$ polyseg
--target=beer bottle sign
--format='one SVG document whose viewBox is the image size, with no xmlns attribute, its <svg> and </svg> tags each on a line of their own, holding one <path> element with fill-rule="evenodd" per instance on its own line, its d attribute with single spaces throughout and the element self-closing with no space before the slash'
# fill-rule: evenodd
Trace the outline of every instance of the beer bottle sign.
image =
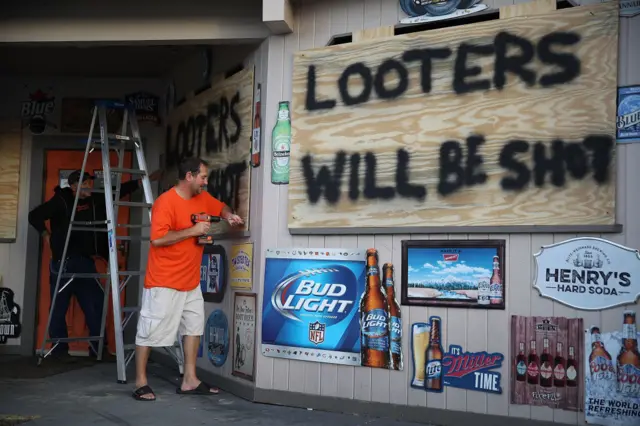
<svg viewBox="0 0 640 426">
<path fill-rule="evenodd" d="M 593 326 L 591 327 L 592 349 L 589 359 L 591 377 L 596 380 L 609 381 L 615 378 L 615 374 L 612 357 L 606 349 L 601 337 L 599 327 Z"/>
<path fill-rule="evenodd" d="M 569 349 L 569 357 L 568 357 L 566 373 L 567 379 L 567 387 L 577 387 L 577 377 L 578 379 L 577 363 L 575 359 L 575 350 L 573 346 L 570 346 Z"/>
<path fill-rule="evenodd" d="M 370 248 L 367 252 L 367 266 L 366 287 L 362 297 L 360 306 L 361 318 L 361 365 L 364 366 L 382 368 L 389 368 L 389 363 L 390 357 L 389 350 L 390 346 L 389 337 L 389 311 L 387 302 L 381 287 L 378 263 L 378 257 L 377 250 Z"/>
<path fill-rule="evenodd" d="M 442 392 L 443 388 L 442 363 L 444 352 L 442 349 L 440 338 L 440 320 L 437 318 L 431 317 L 431 322 L 429 342 L 425 356 L 426 361 L 425 370 L 425 389 L 428 391 Z"/>
<path fill-rule="evenodd" d="M 402 327 L 401 310 L 395 298 L 395 292 L 393 276 L 394 266 L 390 263 L 385 263 L 383 267 L 383 272 L 386 296 L 389 313 L 390 350 L 390 368 L 396 370 L 403 370 L 402 342 Z"/>
<path fill-rule="evenodd" d="M 622 342 L 619 354 L 617 358 L 617 374 L 618 390 L 622 395 L 632 397 L 640 395 L 640 354 L 638 350 L 637 334 L 637 330 L 635 322 L 635 311 L 624 311 L 623 316 Z"/>
<path fill-rule="evenodd" d="M 279 105 L 277 120 L 272 133 L 272 163 L 271 180 L 273 184 L 289 184 L 290 157 L 291 137 L 291 128 L 289 108 L 289 102 L 283 100 Z"/>
</svg>

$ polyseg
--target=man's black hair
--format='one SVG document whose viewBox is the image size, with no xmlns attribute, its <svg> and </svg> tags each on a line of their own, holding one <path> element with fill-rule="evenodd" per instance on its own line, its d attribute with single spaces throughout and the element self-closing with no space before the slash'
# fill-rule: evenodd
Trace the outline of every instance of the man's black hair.
<svg viewBox="0 0 640 426">
<path fill-rule="evenodd" d="M 189 171 L 194 175 L 198 174 L 200 170 L 200 165 L 208 166 L 207 162 L 199 158 L 195 157 L 189 157 L 182 160 L 178 166 L 178 176 L 179 180 L 186 180 L 186 175 Z"/>
</svg>

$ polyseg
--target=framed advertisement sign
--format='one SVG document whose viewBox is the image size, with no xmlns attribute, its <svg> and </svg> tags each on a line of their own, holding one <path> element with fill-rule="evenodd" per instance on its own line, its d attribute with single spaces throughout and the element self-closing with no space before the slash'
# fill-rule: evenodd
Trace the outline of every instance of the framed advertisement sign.
<svg viewBox="0 0 640 426">
<path fill-rule="evenodd" d="M 237 376 L 252 381 L 254 380 L 255 354 L 256 302 L 256 293 L 241 293 L 239 292 L 234 294 L 234 309 L 233 328 L 232 332 L 233 336 L 233 362 L 232 375 Z"/>
<path fill-rule="evenodd" d="M 402 278 L 401 299 L 402 305 L 413 305 L 489 309 L 505 309 L 505 275 L 505 240 L 402 240 Z"/>
<path fill-rule="evenodd" d="M 227 259 L 225 249 L 220 245 L 207 245 L 204 250 L 201 263 L 200 284 L 203 295 L 203 299 L 207 302 L 219 303 L 223 300 L 227 282 Z"/>
<path fill-rule="evenodd" d="M 585 331 L 584 348 L 585 357 L 583 366 L 585 373 L 585 419 L 586 423 L 608 426 L 625 426 L 636 425 L 640 423 L 640 355 L 638 351 L 638 342 L 640 335 L 637 330 L 636 321 L 636 312 L 632 310 L 627 310 L 622 313 L 620 324 L 613 327 L 592 325 Z"/>
<path fill-rule="evenodd" d="M 359 307 L 365 284 L 365 250 L 360 249 L 288 248 L 284 249 L 267 249 L 266 256 L 262 318 L 262 334 L 261 351 L 264 356 L 357 366 L 361 365 L 360 345 L 361 341 Z"/>
<path fill-rule="evenodd" d="M 529 317 L 512 315 L 511 320 L 511 345 L 510 376 L 511 404 L 541 406 L 570 411 L 582 411 L 583 381 L 582 359 L 584 355 L 583 349 L 583 319 L 577 318 L 533 316 Z"/>
<path fill-rule="evenodd" d="M 253 285 L 252 281 L 253 265 L 253 242 L 243 242 L 245 243 L 233 244 L 231 247 L 229 270 L 230 284 L 231 288 L 240 290 L 251 291 Z"/>
<path fill-rule="evenodd" d="M 534 287 L 539 291 L 540 295 L 576 309 L 587 310 L 601 310 L 627 304 L 634 303 L 640 294 L 640 253 L 636 250 L 603 239 L 591 237 L 580 237 L 541 247 L 540 251 L 534 255 L 536 265 L 535 272 Z"/>
</svg>

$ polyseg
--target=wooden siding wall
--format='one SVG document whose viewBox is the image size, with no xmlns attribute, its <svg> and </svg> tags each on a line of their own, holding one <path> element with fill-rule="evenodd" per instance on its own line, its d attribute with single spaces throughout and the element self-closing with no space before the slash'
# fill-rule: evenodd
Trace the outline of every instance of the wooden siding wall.
<svg viewBox="0 0 640 426">
<path fill-rule="evenodd" d="M 404 371 L 400 372 L 269 358 L 260 355 L 261 328 L 257 328 L 257 387 L 367 401 L 437 408 L 526 418 L 572 424 L 584 423 L 584 414 L 541 407 L 511 405 L 509 391 L 509 327 L 511 314 L 583 317 L 585 326 L 598 323 L 606 329 L 618 329 L 625 307 L 598 312 L 578 311 L 540 297 L 532 286 L 534 262 L 533 255 L 541 246 L 571 238 L 576 234 L 450 235 L 399 235 L 291 236 L 287 229 L 287 186 L 270 184 L 270 165 L 268 160 L 263 162 L 264 181 L 262 206 L 268 226 L 263 226 L 261 250 L 256 250 L 256 274 L 260 267 L 256 282 L 261 282 L 264 275 L 264 250 L 269 247 L 341 247 L 378 248 L 381 261 L 390 261 L 397 265 L 401 264 L 401 239 L 435 239 L 504 238 L 507 245 L 507 311 L 488 311 L 440 308 L 402 307 L 404 336 L 409 336 L 411 322 L 426 321 L 430 315 L 440 315 L 443 320 L 444 347 L 456 342 L 471 351 L 490 350 L 504 353 L 506 360 L 501 372 L 503 376 L 503 395 L 491 395 L 479 392 L 448 388 L 440 395 L 409 388 L 409 378 L 412 373 L 410 339 L 403 340 L 406 363 Z M 266 108 L 263 124 L 263 158 L 271 159 L 270 132 L 274 125 L 278 100 L 291 100 L 292 52 L 326 45 L 332 35 L 395 24 L 404 17 L 397 0 L 324 0 L 302 3 L 297 9 L 296 29 L 291 35 L 270 37 L 268 54 L 269 76 L 263 97 Z M 636 190 L 640 177 L 640 144 L 617 146 L 618 169 L 616 194 L 617 222 L 625 226 L 622 234 L 601 236 L 617 243 L 636 248 L 640 247 L 640 223 L 635 214 L 640 205 L 640 191 Z M 640 40 L 640 15 L 633 18 L 621 18 L 618 77 L 620 86 L 640 83 L 640 52 L 631 40 Z M 521 2 L 505 0 L 485 0 L 490 9 Z M 260 314 L 263 299 L 259 295 L 258 308 Z"/>
<path fill-rule="evenodd" d="M 225 249 L 228 262 L 231 255 L 231 245 L 240 243 L 253 241 L 254 245 L 253 270 L 253 290 L 238 290 L 238 292 L 258 292 L 261 287 L 261 281 L 259 273 L 261 263 L 259 253 L 266 248 L 260 244 L 261 229 L 264 225 L 264 219 L 262 207 L 262 193 L 263 181 L 262 168 L 250 168 L 251 176 L 251 186 L 249 213 L 249 237 L 240 239 L 229 239 L 217 240 L 216 244 L 222 245 Z M 197 366 L 244 384 L 250 384 L 246 380 L 232 375 L 235 346 L 231 346 L 235 341 L 233 330 L 234 308 L 234 294 L 236 290 L 232 289 L 228 280 L 224 298 L 222 303 L 213 303 L 205 302 L 205 321 L 214 310 L 219 309 L 224 312 L 228 320 L 229 338 L 230 347 L 226 362 L 220 367 L 214 367 L 209 360 L 205 349 L 202 357 L 197 359 Z M 268 41 L 265 41 L 257 47 L 255 51 L 242 61 L 246 69 L 255 68 L 254 78 L 255 80 L 254 89 L 259 83 L 264 87 L 267 76 Z M 228 62 L 221 66 L 221 71 L 227 71 L 228 67 L 236 65 L 236 54 L 230 51 L 226 57 Z M 262 102 L 262 112 L 264 116 L 264 102 Z M 252 105 L 251 118 L 254 114 Z M 255 376 L 255 364 L 254 366 L 254 378 Z"/>
</svg>

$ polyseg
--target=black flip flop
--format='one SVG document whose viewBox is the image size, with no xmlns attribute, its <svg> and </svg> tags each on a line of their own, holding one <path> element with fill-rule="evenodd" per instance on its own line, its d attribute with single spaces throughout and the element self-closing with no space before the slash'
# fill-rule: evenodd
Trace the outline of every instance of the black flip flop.
<svg viewBox="0 0 640 426">
<path fill-rule="evenodd" d="M 196 389 L 188 390 L 184 391 L 179 387 L 176 388 L 176 394 L 191 395 L 219 395 L 219 390 L 212 392 L 209 390 L 214 389 L 218 389 L 209 385 L 204 382 L 201 382 Z"/>
<path fill-rule="evenodd" d="M 148 385 L 145 385 L 135 390 L 132 395 L 133 398 L 139 401 L 147 401 L 149 402 L 157 400 L 155 394 L 152 390 Z M 149 399 L 151 398 L 144 398 L 141 396 L 145 395 L 149 395 L 147 394 L 153 394 L 155 398 Z"/>
</svg>

